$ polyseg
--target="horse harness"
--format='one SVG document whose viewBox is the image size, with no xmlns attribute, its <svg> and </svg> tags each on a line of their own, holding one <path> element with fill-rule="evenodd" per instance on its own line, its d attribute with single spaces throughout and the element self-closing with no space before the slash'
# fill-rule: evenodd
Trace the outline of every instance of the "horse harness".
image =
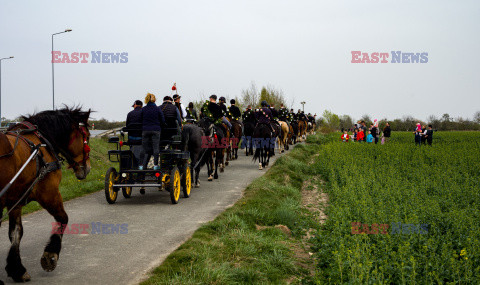
<svg viewBox="0 0 480 285">
<path fill-rule="evenodd" d="M 13 209 L 25 199 L 25 204 L 27 204 L 26 198 L 31 192 L 37 183 L 44 179 L 45 176 L 50 173 L 60 169 L 64 159 L 58 155 L 50 141 L 44 136 L 43 136 L 38 128 L 28 121 L 24 121 L 9 128 L 4 134 L 16 137 L 15 143 L 13 149 L 8 153 L 0 156 L 0 158 L 10 157 L 14 154 L 18 146 L 20 140 L 30 147 L 31 152 L 30 156 L 13 178 L 0 192 L 0 198 L 5 194 L 28 164 L 35 159 L 37 169 L 35 178 L 29 187 L 21 197 L 1 219 L 8 215 Z M 63 155 L 69 164 L 69 168 L 74 167 L 82 167 L 89 158 L 90 147 L 88 145 L 87 137 L 88 137 L 86 129 L 84 125 L 80 124 L 80 131 L 83 137 L 84 144 L 83 153 L 83 159 L 80 163 L 75 161 L 72 156 L 62 149 L 58 148 L 59 152 Z M 45 147 L 48 153 L 49 153 L 53 156 L 55 160 L 51 162 L 46 162 L 40 149 L 41 147 Z M 33 134 L 40 140 L 41 144 L 36 144 L 24 136 L 27 134 Z M 70 146 L 78 136 L 78 132 L 76 132 L 74 137 L 70 140 L 69 144 Z"/>
</svg>

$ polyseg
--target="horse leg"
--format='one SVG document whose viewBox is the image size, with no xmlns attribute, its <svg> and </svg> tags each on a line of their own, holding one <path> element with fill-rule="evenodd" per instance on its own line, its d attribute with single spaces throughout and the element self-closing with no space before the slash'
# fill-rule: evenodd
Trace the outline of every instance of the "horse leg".
<svg viewBox="0 0 480 285">
<path fill-rule="evenodd" d="M 53 271 L 56 267 L 59 256 L 61 249 L 61 245 L 64 231 L 67 226 L 68 222 L 68 216 L 64 209 L 63 202 L 57 186 L 56 194 L 52 195 L 51 193 L 45 192 L 44 195 L 38 195 L 37 200 L 39 204 L 51 214 L 54 218 L 58 225 L 57 230 L 51 233 L 50 239 L 44 250 L 44 253 L 40 260 L 42 268 L 46 271 L 49 272 Z"/>
<path fill-rule="evenodd" d="M 21 218 L 21 207 L 16 207 L 9 215 L 9 238 L 11 242 L 11 245 L 7 259 L 7 264 L 5 269 L 9 277 L 10 277 L 16 282 L 25 282 L 31 279 L 30 275 L 27 273 L 26 268 L 22 265 L 21 261 L 20 252 L 20 242 L 23 235 L 23 228 Z"/>
<path fill-rule="evenodd" d="M 218 179 L 218 174 L 217 170 L 218 170 L 219 159 L 218 154 L 215 159 L 214 174 L 214 179 Z"/>
<path fill-rule="evenodd" d="M 219 155 L 220 164 L 219 162 L 220 170 L 220 172 L 223 173 L 224 171 L 225 165 L 228 165 L 228 157 L 226 162 L 224 162 L 226 157 L 229 155 L 225 155 L 226 150 L 223 148 L 218 151 Z"/>
<path fill-rule="evenodd" d="M 208 181 L 212 181 L 213 179 L 213 156 L 212 158 L 213 153 L 209 153 L 207 157 L 207 167 Z"/>
</svg>

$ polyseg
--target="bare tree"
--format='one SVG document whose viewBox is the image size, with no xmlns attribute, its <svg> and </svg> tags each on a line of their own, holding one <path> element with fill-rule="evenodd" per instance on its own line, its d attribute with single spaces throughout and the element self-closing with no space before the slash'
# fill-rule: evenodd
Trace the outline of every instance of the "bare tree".
<svg viewBox="0 0 480 285">
<path fill-rule="evenodd" d="M 244 105 L 252 105 L 252 107 L 256 107 L 257 103 L 258 105 L 259 98 L 260 96 L 257 88 L 255 82 L 252 81 L 250 87 L 247 89 L 242 90 L 241 94 L 241 100 Z"/>
</svg>

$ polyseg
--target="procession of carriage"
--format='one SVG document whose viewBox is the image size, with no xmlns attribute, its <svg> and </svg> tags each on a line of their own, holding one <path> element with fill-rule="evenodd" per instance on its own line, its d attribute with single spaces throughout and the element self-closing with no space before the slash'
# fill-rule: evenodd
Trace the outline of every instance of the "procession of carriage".
<svg viewBox="0 0 480 285">
<path fill-rule="evenodd" d="M 224 105 L 225 100 L 222 96 L 217 106 L 216 99 L 216 95 L 211 95 L 209 100 L 202 106 L 199 118 L 187 109 L 186 116 L 180 121 L 173 120 L 163 129 L 168 134 L 161 137 L 159 155 L 159 168 L 152 167 L 153 158 L 145 168 L 141 167 L 140 154 L 143 150 L 141 140 L 132 138 L 131 133 L 141 133 L 142 125 L 138 123 L 129 124 L 121 130 L 120 135 L 108 138 L 108 142 L 114 144 L 115 148 L 108 152 L 109 161 L 118 163 L 118 171 L 114 166 L 108 169 L 105 176 L 105 196 L 108 204 L 114 204 L 121 190 L 123 198 L 130 198 L 134 189 L 138 189 L 143 196 L 148 188 L 169 191 L 172 204 L 178 204 L 181 192 L 184 198 L 188 198 L 193 187 L 200 187 L 199 174 L 201 168 L 206 165 L 208 182 L 219 178 L 218 171 L 223 172 L 229 162 L 238 158 L 238 149 L 244 149 L 246 156 L 252 155 L 260 170 L 268 166 L 270 157 L 275 156 L 275 148 L 281 153 L 289 149 L 289 146 L 305 140 L 308 133 L 314 133 L 315 127 L 315 120 L 300 116 L 293 116 L 289 113 L 282 113 L 283 104 L 279 112 L 263 100 L 260 108 L 253 110 L 248 106 L 242 117 L 235 108 L 235 100 L 231 100 L 232 105 L 227 111 Z M 163 100 L 174 105 L 173 99 L 181 96 L 171 98 L 167 95 Z M 220 111 L 216 115 L 217 107 Z"/>
</svg>

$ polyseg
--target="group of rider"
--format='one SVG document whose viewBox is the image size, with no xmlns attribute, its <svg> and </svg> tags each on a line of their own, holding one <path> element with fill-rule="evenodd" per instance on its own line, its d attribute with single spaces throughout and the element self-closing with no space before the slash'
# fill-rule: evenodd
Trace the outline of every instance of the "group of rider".
<svg viewBox="0 0 480 285">
<path fill-rule="evenodd" d="M 225 97 L 220 97 L 217 105 L 217 95 L 211 95 L 208 101 L 202 106 L 200 116 L 197 116 L 197 113 L 191 101 L 186 109 L 181 102 L 181 97 L 177 93 L 171 97 L 166 95 L 163 99 L 163 103 L 159 106 L 155 105 L 156 100 L 155 95 L 148 93 L 144 101 L 146 105 L 144 107 L 142 101 L 136 100 L 132 106 L 134 108 L 127 116 L 126 124 L 128 131 L 129 143 L 137 143 L 142 146 L 133 151 L 138 159 L 138 169 L 146 169 L 151 156 L 153 155 L 154 159 L 154 169 L 159 169 L 159 162 L 160 142 L 169 139 L 175 133 L 175 129 L 180 127 L 184 123 L 194 123 L 199 119 L 208 118 L 213 124 L 224 125 L 231 130 L 233 122 L 239 124 L 243 127 L 243 123 L 249 122 L 255 124 L 266 124 L 270 126 L 273 121 L 283 121 L 290 125 L 293 121 L 301 120 L 314 123 L 316 115 L 310 114 L 306 115 L 300 109 L 296 114 L 291 108 L 290 111 L 281 104 L 279 110 L 275 109 L 274 103 L 270 105 L 265 101 L 261 101 L 261 108 L 253 110 L 251 105 L 248 105 L 246 109 L 242 114 L 234 99 L 230 100 L 230 107 L 227 108 Z"/>
<path fill-rule="evenodd" d="M 201 107 L 201 118 L 206 117 L 215 123 L 220 124 L 224 124 L 231 129 L 233 122 L 242 124 L 242 122 L 250 122 L 256 125 L 257 123 L 270 125 L 271 122 L 278 121 L 283 121 L 289 124 L 297 120 L 301 120 L 314 123 L 316 115 L 309 114 L 305 115 L 303 111 L 299 110 L 296 114 L 293 109 L 289 111 L 282 103 L 278 111 L 273 104 L 269 105 L 266 101 L 262 101 L 260 109 L 253 110 L 251 105 L 248 105 L 246 109 L 242 114 L 234 99 L 230 100 L 230 107 L 227 108 L 225 97 L 219 97 L 219 104 L 216 103 L 217 99 L 217 95 L 211 95 L 206 103 Z"/>
</svg>

